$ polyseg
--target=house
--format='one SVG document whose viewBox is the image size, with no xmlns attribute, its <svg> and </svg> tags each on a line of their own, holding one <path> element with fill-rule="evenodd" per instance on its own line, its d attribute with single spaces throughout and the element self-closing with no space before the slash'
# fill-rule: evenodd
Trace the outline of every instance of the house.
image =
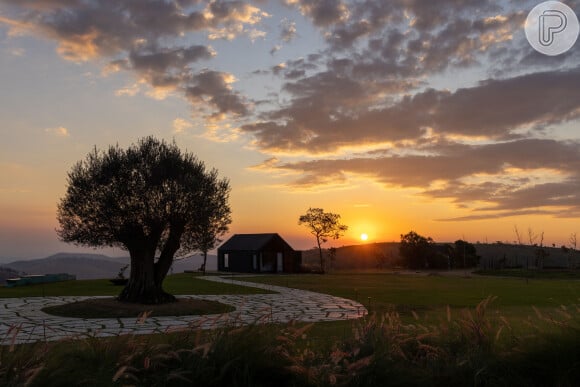
<svg viewBox="0 0 580 387">
<path fill-rule="evenodd" d="M 301 263 L 301 252 L 294 249 L 276 233 L 269 233 L 267 234 L 236 234 L 218 248 L 218 270 L 228 272 L 267 273 L 283 272 L 288 273 L 299 272 Z"/>
</svg>

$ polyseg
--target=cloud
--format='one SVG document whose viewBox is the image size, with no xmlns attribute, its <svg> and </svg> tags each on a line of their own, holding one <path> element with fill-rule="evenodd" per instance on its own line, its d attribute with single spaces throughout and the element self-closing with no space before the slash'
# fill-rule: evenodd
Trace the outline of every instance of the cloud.
<svg viewBox="0 0 580 387">
<path fill-rule="evenodd" d="M 0 0 L 10 6 L 12 17 L 0 17 L 0 22 L 9 25 L 12 31 L 25 31 L 57 41 L 57 53 L 67 60 L 78 62 L 97 60 L 107 62 L 103 74 L 122 70 L 134 73 L 137 78 L 137 84 L 147 84 L 153 89 L 146 93 L 154 98 L 163 98 L 173 92 L 183 93 L 197 87 L 208 75 L 207 71 L 195 67 L 199 61 L 212 59 L 216 54 L 212 47 L 201 45 L 183 45 L 186 35 L 204 34 L 208 37 L 233 39 L 244 34 L 253 40 L 263 37 L 265 33 L 254 27 L 269 15 L 257 7 L 244 1 L 171 1 L 157 0 L 143 1 L 123 0 L 112 2 L 101 0 L 86 1 L 62 0 L 52 0 L 44 2 Z M 230 87 L 222 87 L 217 94 L 211 88 L 201 94 L 209 97 L 209 103 L 203 98 L 191 98 L 191 92 L 187 94 L 188 99 L 200 109 L 214 108 L 218 109 L 208 114 L 213 120 L 220 115 L 231 113 L 235 115 L 248 112 L 250 101 L 242 98 Z M 131 87 L 116 92 L 123 95 L 132 95 L 137 88 Z M 223 78 L 228 78 L 227 74 L 223 73 Z"/>
<path fill-rule="evenodd" d="M 70 137 L 70 134 L 67 128 L 63 127 L 57 127 L 55 128 L 49 128 L 45 129 L 45 133 L 58 137 Z"/>
<path fill-rule="evenodd" d="M 56 41 L 58 53 L 67 60 L 104 62 L 103 75 L 121 71 L 132 73 L 135 78 L 115 94 L 129 96 L 141 93 L 160 99 L 177 95 L 189 101 L 193 115 L 205 117 L 205 137 L 217 141 L 250 140 L 255 149 L 271 158 L 256 168 L 297 178 L 289 184 L 291 188 L 312 189 L 347 186 L 354 176 L 369 179 L 386 187 L 412 188 L 428 198 L 449 200 L 468 212 L 464 220 L 529 213 L 547 213 L 559 216 L 580 213 L 578 143 L 548 137 L 559 124 L 579 122 L 580 114 L 580 73 L 578 49 L 556 59 L 536 55 L 525 40 L 522 27 L 528 10 L 537 3 L 530 0 L 516 2 L 468 0 L 394 0 L 387 3 L 383 0 L 281 0 L 294 12 L 271 16 L 260 8 L 264 2 L 213 0 L 86 1 L 82 0 L 0 0 L 10 11 L 0 16 L 0 22 L 8 26 L 11 34 L 33 33 Z M 245 38 L 272 55 L 285 46 L 283 62 L 235 75 L 214 64 L 218 53 L 207 42 L 215 39 L 234 41 Z M 311 53 L 300 47 L 300 56 L 295 56 L 298 28 L 309 22 L 320 36 L 313 37 Z M 243 94 L 238 87 L 263 83 L 266 77 L 277 77 L 263 94 L 248 86 Z M 188 130 L 190 122 L 177 118 L 172 125 L 176 132 Z M 229 43 L 220 41 L 211 44 L 222 48 Z M 569 4 L 580 7 L 580 0 L 572 0 Z M 257 76 L 263 76 L 258 83 L 250 83 Z"/>
<path fill-rule="evenodd" d="M 419 139 L 429 130 L 439 135 L 456 135 L 501 139 L 523 128 L 542 127 L 577 119 L 580 115 L 580 68 L 565 71 L 535 73 L 507 79 L 492 79 L 484 81 L 473 87 L 459 89 L 455 91 L 429 89 L 413 94 L 407 94 L 386 107 L 376 106 L 380 95 L 414 87 L 395 82 L 357 81 L 345 76 L 340 76 L 338 71 L 321 73 L 286 84 L 284 89 L 294 97 L 289 105 L 269 113 L 268 120 L 243 126 L 242 130 L 253 134 L 259 147 L 272 151 L 297 151 L 315 153 L 334 151 L 345 146 Z M 288 71 L 287 65 L 278 71 Z"/>
<path fill-rule="evenodd" d="M 182 133 L 183 133 L 194 126 L 188 121 L 184 119 L 180 118 L 175 118 L 177 119 L 173 120 L 172 126 L 173 128 L 173 132 L 177 134 Z"/>
<path fill-rule="evenodd" d="M 273 55 L 283 47 L 280 45 L 276 45 L 272 47 L 269 52 L 271 56 L 272 55 Z"/>
<path fill-rule="evenodd" d="M 349 182 L 349 176 L 358 176 L 378 182 L 389 188 L 395 187 L 420 189 L 424 196 L 436 199 L 451 199 L 457 206 L 474 212 L 468 219 L 494 218 L 498 213 L 506 216 L 524 211 L 537 211 L 562 216 L 572 211 L 580 211 L 580 143 L 553 140 L 524 139 L 513 141 L 472 146 L 463 144 L 436 141 L 425 146 L 422 150 L 424 154 L 397 155 L 375 152 L 359 157 L 288 162 L 270 158 L 260 167 L 273 172 L 292 173 L 301 176 L 290 185 L 299 189 L 310 189 Z"/>
<path fill-rule="evenodd" d="M 235 77 L 229 74 L 222 72 L 210 70 L 205 70 L 193 76 L 186 87 L 185 94 L 188 100 L 194 104 L 196 104 L 202 101 L 214 107 L 216 111 L 211 117 L 216 118 L 223 114 L 229 113 L 242 116 L 248 114 L 248 107 L 246 102 L 242 96 L 232 90 L 231 84 L 235 81 Z"/>
<path fill-rule="evenodd" d="M 329 26 L 344 20 L 348 19 L 349 13 L 348 7 L 343 1 L 337 0 L 285 0 L 286 4 L 297 7 L 303 14 L 309 17 L 316 26 L 324 27 Z"/>
<path fill-rule="evenodd" d="M 283 19 L 280 24 L 281 32 L 280 31 L 280 36 L 281 40 L 287 43 L 291 42 L 296 36 L 297 32 L 296 25 L 296 23 L 287 19 Z"/>
</svg>

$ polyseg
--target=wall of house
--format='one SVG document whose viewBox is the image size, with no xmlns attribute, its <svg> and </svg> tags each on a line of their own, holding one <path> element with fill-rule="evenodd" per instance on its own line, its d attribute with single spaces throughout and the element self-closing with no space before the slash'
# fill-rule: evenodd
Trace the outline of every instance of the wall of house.
<svg viewBox="0 0 580 387">
<path fill-rule="evenodd" d="M 253 263 L 253 258 L 254 254 L 259 254 L 251 251 L 218 251 L 218 270 L 228 272 L 239 272 L 246 273 L 257 272 L 260 270 L 254 270 Z M 225 267 L 225 255 L 228 254 L 228 268 Z"/>
<path fill-rule="evenodd" d="M 260 252 L 248 251 L 238 251 L 222 250 L 218 249 L 218 270 L 228 272 L 241 272 L 245 273 L 262 272 L 278 272 L 277 253 L 283 253 L 283 272 L 291 273 L 300 271 L 301 259 L 301 251 L 294 251 L 282 238 L 273 238 Z M 228 254 L 228 268 L 225 267 L 225 255 Z M 256 255 L 256 261 L 257 267 L 254 267 L 254 255 Z"/>
</svg>

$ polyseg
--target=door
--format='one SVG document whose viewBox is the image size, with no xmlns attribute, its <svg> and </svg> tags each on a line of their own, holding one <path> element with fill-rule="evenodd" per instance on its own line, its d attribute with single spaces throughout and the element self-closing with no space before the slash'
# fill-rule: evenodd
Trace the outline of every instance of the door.
<svg viewBox="0 0 580 387">
<path fill-rule="evenodd" d="M 279 252 L 277 254 L 277 272 L 283 272 L 283 253 Z"/>
</svg>

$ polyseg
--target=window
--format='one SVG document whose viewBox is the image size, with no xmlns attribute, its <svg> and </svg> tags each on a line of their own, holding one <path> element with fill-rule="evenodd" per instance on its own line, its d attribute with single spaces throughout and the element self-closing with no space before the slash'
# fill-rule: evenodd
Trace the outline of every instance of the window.
<svg viewBox="0 0 580 387">
<path fill-rule="evenodd" d="M 224 255 L 224 268 L 229 268 L 229 254 L 227 253 L 225 254 Z"/>
</svg>

